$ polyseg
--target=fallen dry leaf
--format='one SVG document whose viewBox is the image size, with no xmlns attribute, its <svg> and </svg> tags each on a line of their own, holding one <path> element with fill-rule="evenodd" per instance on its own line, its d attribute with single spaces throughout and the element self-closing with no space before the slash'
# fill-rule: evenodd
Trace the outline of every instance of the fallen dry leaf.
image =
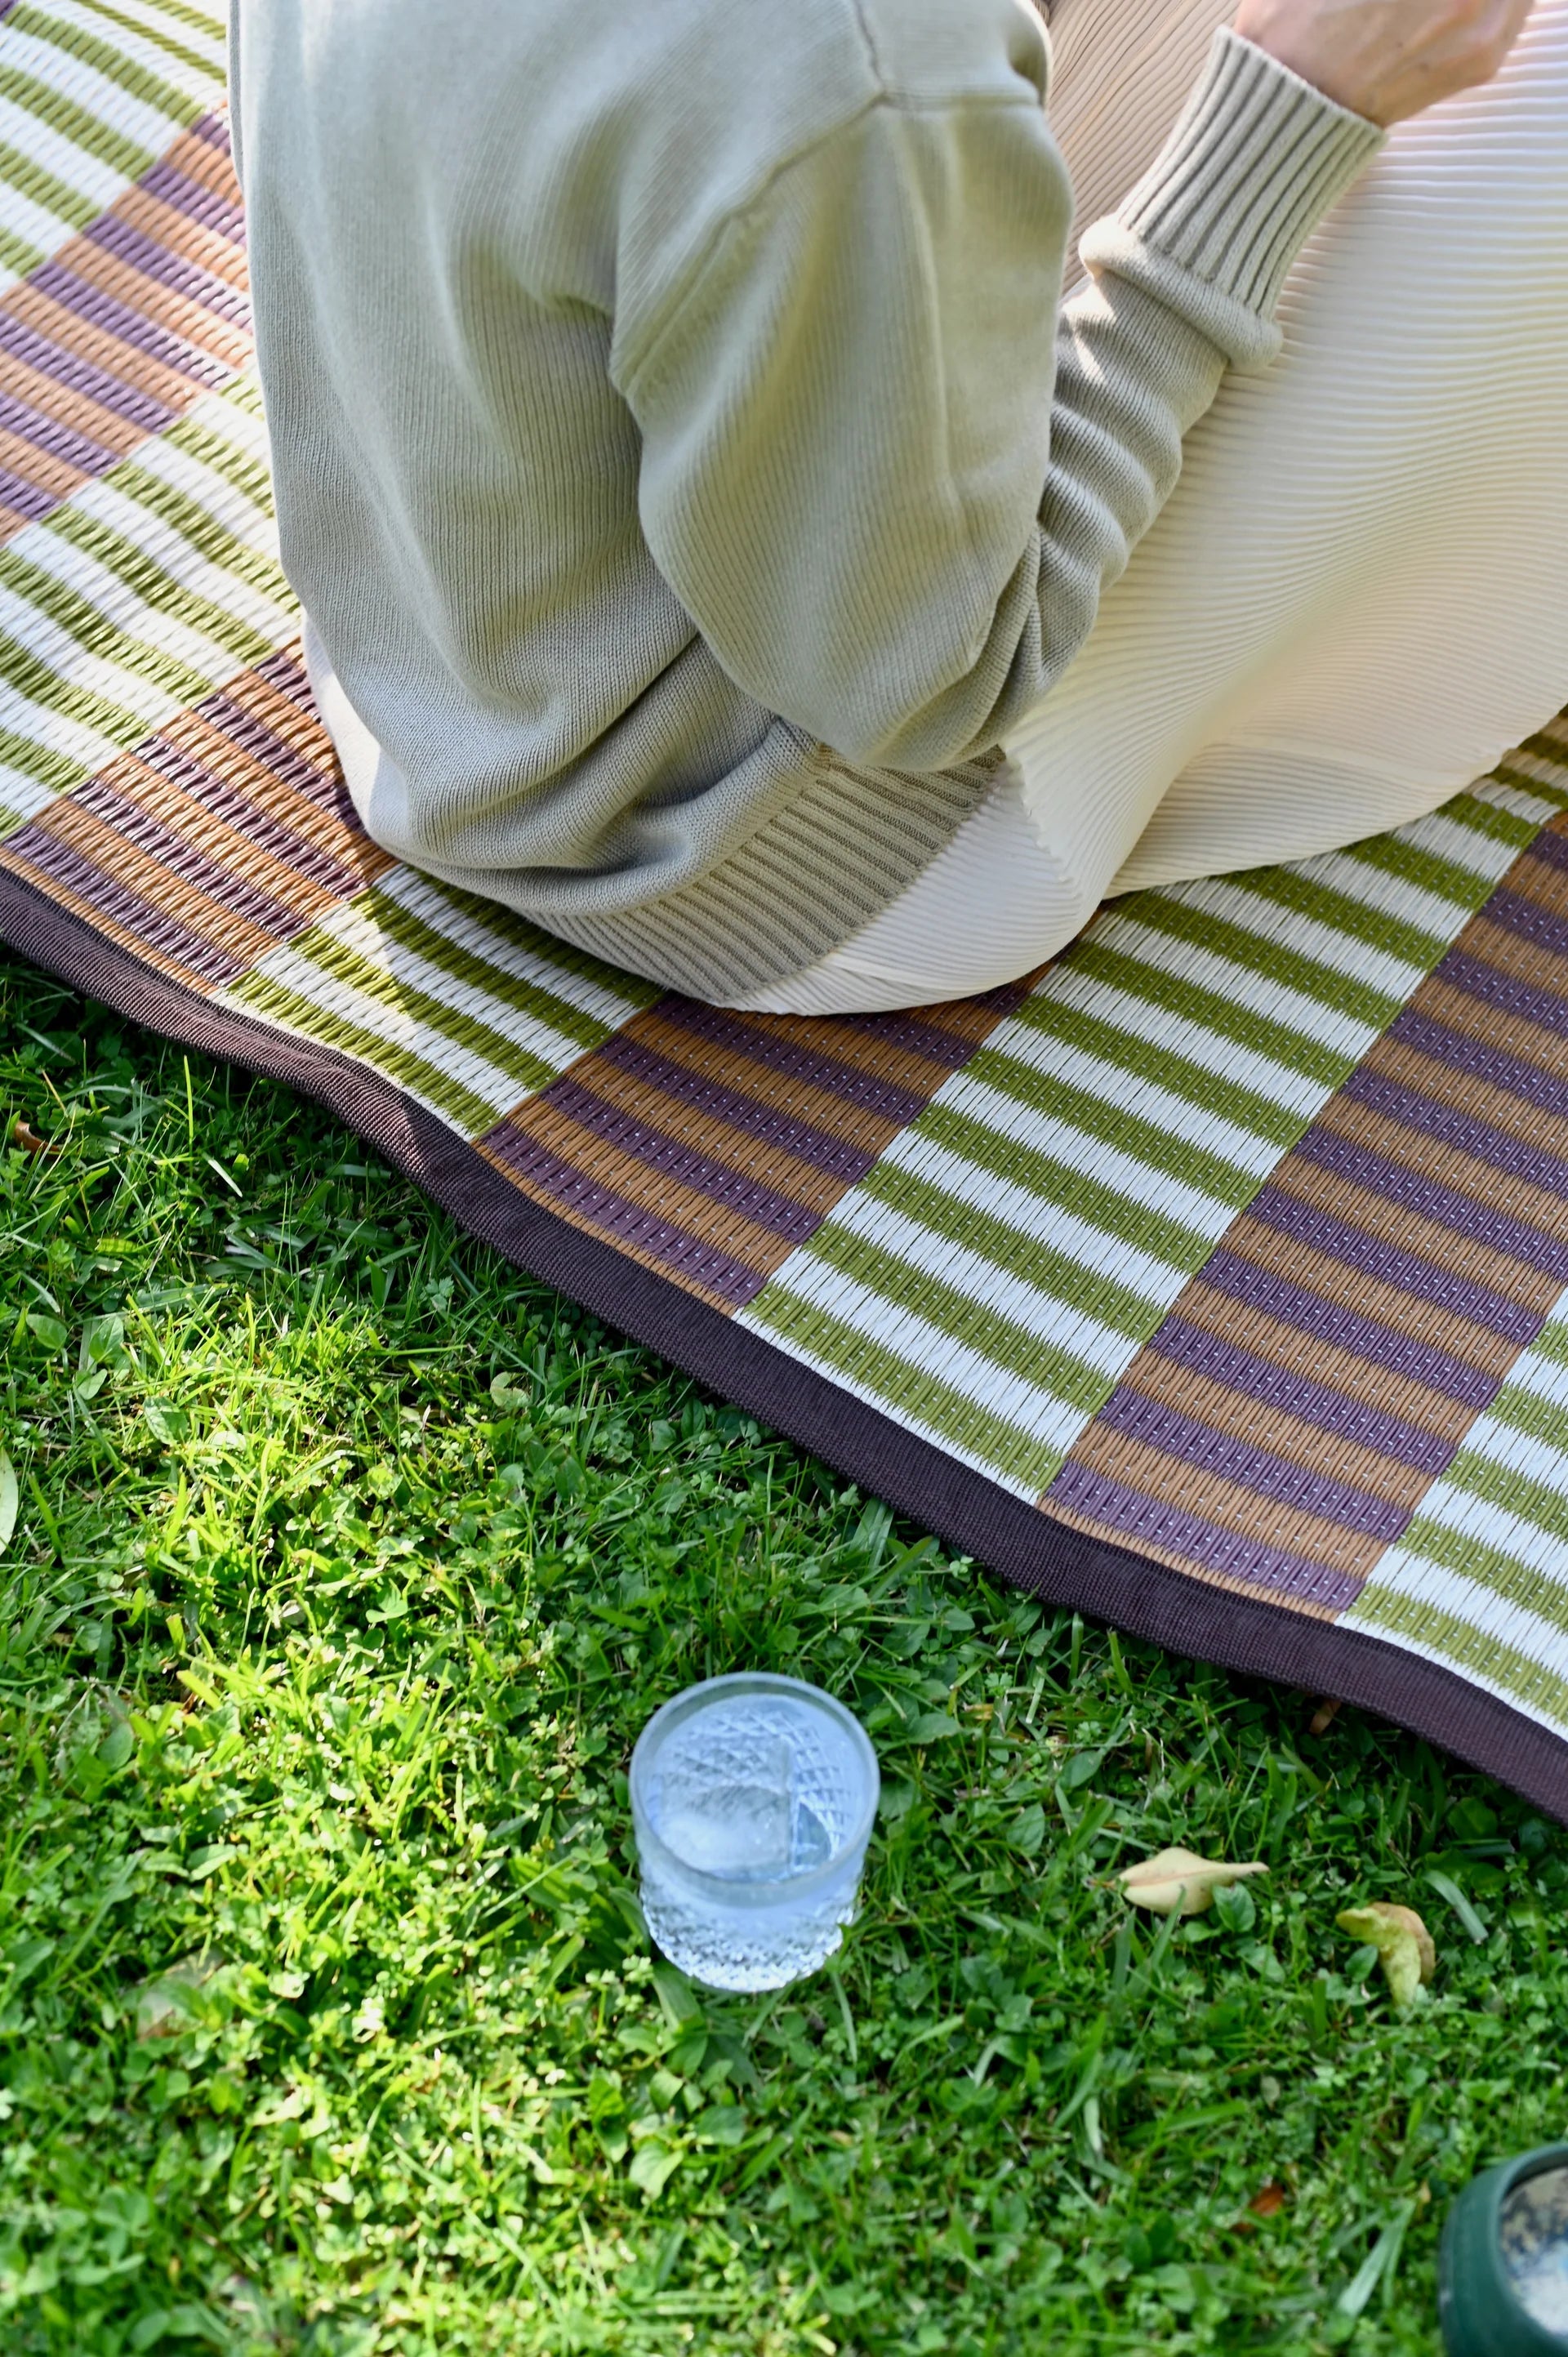
<svg viewBox="0 0 1568 2357">
<path fill-rule="evenodd" d="M 1341 1932 L 1376 1948 L 1395 2009 L 1404 2011 L 1414 2006 L 1435 1975 L 1435 1947 L 1424 1921 L 1413 1910 L 1391 1902 L 1374 1902 L 1341 1911 L 1335 1920 Z"/>
<path fill-rule="evenodd" d="M 11 1144 L 22 1151 L 34 1155 L 52 1157 L 62 1151 L 59 1143 L 46 1138 L 35 1131 L 25 1119 L 18 1117 L 13 1121 L 10 1135 Z"/>
<path fill-rule="evenodd" d="M 1249 2212 L 1260 2217 L 1270 2217 L 1278 2213 L 1285 2205 L 1287 2198 L 1285 2189 L 1275 2180 L 1268 2179 L 1248 2203 Z"/>
<path fill-rule="evenodd" d="M 1209 1860 L 1181 1847 L 1173 1847 L 1122 1869 L 1116 1877 L 1126 1897 L 1133 1903 L 1163 1914 L 1196 1915 L 1211 1908 L 1216 1891 L 1269 1869 L 1262 1860 L 1241 1863 Z"/>
<path fill-rule="evenodd" d="M 1316 1738 L 1326 1733 L 1342 1707 L 1341 1701 L 1333 1697 L 1323 1697 L 1318 1701 L 1309 1723 L 1308 1733 Z"/>
</svg>

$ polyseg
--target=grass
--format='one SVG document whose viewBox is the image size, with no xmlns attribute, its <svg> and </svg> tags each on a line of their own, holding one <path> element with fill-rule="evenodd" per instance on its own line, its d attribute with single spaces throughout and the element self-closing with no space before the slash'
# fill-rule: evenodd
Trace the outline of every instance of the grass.
<svg viewBox="0 0 1568 2357">
<path fill-rule="evenodd" d="M 324 1117 L 279 1091 L 185 1059 L 21 969 L 0 969 L 0 1103 L 62 1150 L 5 1154 L 5 1429 L 22 1502 L 0 1575 L 0 2341 L 11 2357 L 161 2351 L 888 2357 L 1010 2352 L 1435 2352 L 1435 2236 L 1447 2199 L 1479 2164 L 1563 2131 L 1568 1849 L 1555 1827 L 1423 1745 L 1348 1713 L 1314 1738 L 1305 1700 L 1165 1657 L 1008 1594 L 789 1448 L 468 1243 Z M 799 1672 L 851 1700 L 878 1743 L 886 1785 L 863 1916 L 830 1970 L 768 2000 L 710 1999 L 650 1956 L 639 1925 L 625 1795 L 628 1749 L 653 1704 L 701 1674 L 754 1663 Z M 1248 1904 L 1175 1931 L 1130 1915 L 1107 1878 L 1116 1863 L 1169 1843 L 1270 1861 Z M 1402 2021 L 1333 1915 L 1369 1895 L 1418 1903 L 1440 1944 L 1434 2001 Z"/>
</svg>

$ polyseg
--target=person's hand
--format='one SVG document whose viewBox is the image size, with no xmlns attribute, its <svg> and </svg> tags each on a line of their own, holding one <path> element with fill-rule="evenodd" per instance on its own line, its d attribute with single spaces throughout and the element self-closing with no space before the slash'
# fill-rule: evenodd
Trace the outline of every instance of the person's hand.
<svg viewBox="0 0 1568 2357">
<path fill-rule="evenodd" d="M 1350 111 L 1385 127 L 1461 91 L 1487 81 L 1498 70 L 1529 14 L 1532 0 L 1241 0 L 1234 29 Z"/>
</svg>

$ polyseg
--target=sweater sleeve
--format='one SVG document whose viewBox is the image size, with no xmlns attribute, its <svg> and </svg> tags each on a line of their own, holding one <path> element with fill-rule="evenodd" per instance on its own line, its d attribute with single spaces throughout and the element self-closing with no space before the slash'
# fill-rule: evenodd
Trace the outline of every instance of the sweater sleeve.
<svg viewBox="0 0 1568 2357">
<path fill-rule="evenodd" d="M 1380 135 L 1231 33 L 1220 33 L 1182 121 L 1138 189 L 1081 242 L 1090 283 L 1062 306 L 1071 195 L 1038 103 L 900 104 L 883 96 L 784 168 L 716 236 L 678 304 L 621 377 L 643 437 L 640 517 L 653 555 L 725 671 L 755 698 L 850 759 L 934 770 L 991 746 L 1061 676 L 1091 630 L 1101 598 L 1176 485 L 1183 435 L 1211 403 L 1227 365 L 1264 366 L 1279 344 L 1273 307 L 1299 245 L 1379 145 Z"/>
</svg>

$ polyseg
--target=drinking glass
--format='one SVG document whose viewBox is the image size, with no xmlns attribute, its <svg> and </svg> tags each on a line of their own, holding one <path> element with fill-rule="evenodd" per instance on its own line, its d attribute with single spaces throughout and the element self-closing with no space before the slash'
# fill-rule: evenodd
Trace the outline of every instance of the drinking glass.
<svg viewBox="0 0 1568 2357">
<path fill-rule="evenodd" d="M 693 1978 L 716 1989 L 739 1992 L 776 1988 L 817 1968 L 842 1943 L 843 1926 L 853 1918 L 862 1867 L 879 1795 L 879 1770 L 871 1743 L 854 1716 L 833 1697 L 798 1679 L 768 1673 L 738 1673 L 704 1681 L 676 1695 L 650 1718 L 633 1752 L 630 1784 L 644 1913 L 651 1934 L 668 1957 Z"/>
</svg>

